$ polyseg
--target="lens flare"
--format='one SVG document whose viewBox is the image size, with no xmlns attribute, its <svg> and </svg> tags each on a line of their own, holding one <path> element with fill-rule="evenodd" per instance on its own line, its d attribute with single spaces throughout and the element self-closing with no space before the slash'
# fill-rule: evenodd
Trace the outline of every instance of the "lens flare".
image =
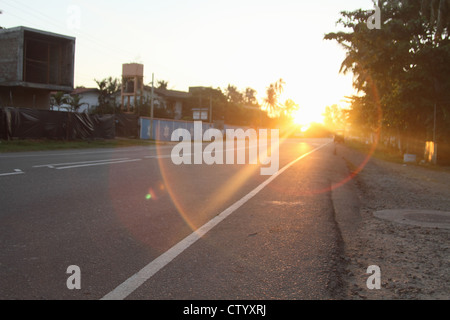
<svg viewBox="0 0 450 320">
<path fill-rule="evenodd" d="M 255 183 L 254 178 L 261 165 L 244 165 L 237 170 L 217 170 L 220 180 L 216 185 L 215 190 L 211 190 L 211 180 L 206 176 L 197 176 L 191 172 L 208 174 L 212 172 L 209 166 L 202 167 L 201 171 L 190 171 L 188 166 L 175 166 L 171 158 L 166 155 L 167 148 L 156 144 L 157 164 L 151 163 L 157 167 L 158 171 L 156 180 L 149 183 L 152 187 L 145 191 L 139 190 L 137 198 L 147 204 L 145 214 L 154 215 L 153 201 L 158 200 L 157 195 L 168 195 L 177 213 L 193 233 L 210 218 L 211 214 L 218 213 L 227 208 L 231 203 L 233 199 L 239 200 L 242 196 L 242 189 L 250 182 Z M 379 126 L 375 131 L 375 142 L 369 152 L 359 166 L 339 182 L 330 184 L 321 189 L 300 190 L 294 186 L 288 187 L 275 183 L 267 185 L 278 193 L 292 192 L 297 194 L 310 195 L 325 193 L 340 187 L 355 178 L 364 168 L 370 160 L 377 146 L 381 128 L 382 111 L 376 86 L 368 77 L 374 92 L 375 102 L 378 109 Z M 124 225 L 137 240 L 152 246 L 151 235 L 146 234 L 145 228 L 137 229 L 143 225 L 138 223 L 135 216 L 129 215 L 128 211 L 118 208 L 116 214 Z M 314 149 L 308 141 L 300 140 L 292 140 L 299 145 L 293 149 L 285 149 L 294 154 L 294 159 Z M 288 138 L 292 137 L 295 132 L 299 130 L 299 123 L 293 123 L 292 125 L 281 128 L 279 145 L 283 144 Z M 123 186 L 110 184 L 111 202 L 123 206 L 122 200 L 116 196 L 122 192 Z M 298 117 L 308 123 L 303 123 L 306 129 L 312 120 Z M 111 178 L 118 176 L 111 170 Z M 204 197 L 198 192 L 206 192 Z"/>
</svg>

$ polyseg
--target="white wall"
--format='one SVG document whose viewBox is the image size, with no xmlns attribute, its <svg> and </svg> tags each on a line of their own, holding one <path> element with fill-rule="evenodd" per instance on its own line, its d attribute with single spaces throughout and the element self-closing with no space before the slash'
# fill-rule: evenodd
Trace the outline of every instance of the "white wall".
<svg viewBox="0 0 450 320">
<path fill-rule="evenodd" d="M 87 103 L 88 105 L 85 104 L 83 105 L 79 108 L 79 112 L 86 112 L 89 106 L 90 110 L 93 110 L 94 107 L 98 105 L 98 96 L 99 96 L 98 92 L 87 92 L 85 93 L 79 94 L 82 98 L 81 97 L 80 103 Z"/>
</svg>

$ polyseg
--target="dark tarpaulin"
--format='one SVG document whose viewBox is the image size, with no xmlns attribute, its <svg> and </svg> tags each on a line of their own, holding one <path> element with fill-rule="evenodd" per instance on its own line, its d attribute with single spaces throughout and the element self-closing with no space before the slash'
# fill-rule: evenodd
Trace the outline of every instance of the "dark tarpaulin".
<svg viewBox="0 0 450 320">
<path fill-rule="evenodd" d="M 115 119 L 114 115 L 93 115 L 91 116 L 94 126 L 94 138 L 110 139 L 114 139 L 115 137 Z"/>
<path fill-rule="evenodd" d="M 115 135 L 120 137 L 131 138 L 137 138 L 139 135 L 139 116 L 132 114 L 116 114 L 115 117 L 115 124 L 116 126 Z"/>
<path fill-rule="evenodd" d="M 22 108 L 8 108 L 0 108 L 0 139 L 8 139 L 12 137 L 22 139 L 65 139 L 69 140 L 84 139 L 82 140 L 99 138 L 104 139 L 115 139 L 115 115 L 91 115 L 83 113 L 75 113 L 54 111 Z M 123 125 L 125 131 L 132 132 L 131 125 Z M 124 119 L 121 123 L 128 123 Z"/>
<path fill-rule="evenodd" d="M 4 108 L 0 108 L 0 139 L 6 140 L 8 139 L 7 132 L 7 128 L 6 124 L 7 124 L 6 118 L 6 114 L 3 109 Z"/>
<path fill-rule="evenodd" d="M 94 124 L 90 118 L 91 117 L 87 114 L 69 113 L 69 134 L 68 139 L 71 140 L 81 139 L 83 140 L 90 139 L 94 139 Z"/>
<path fill-rule="evenodd" d="M 5 138 L 6 140 L 10 140 L 12 137 L 12 116 L 10 108 L 6 108 L 3 110 L 4 122 L 4 130 Z"/>
<path fill-rule="evenodd" d="M 47 139 L 65 139 L 67 135 L 67 120 L 68 114 L 66 113 L 50 111 L 42 110 L 41 109 L 40 114 L 43 124 L 43 137 Z"/>
<path fill-rule="evenodd" d="M 9 108 L 11 112 L 12 120 L 12 136 L 22 139 L 37 139 L 42 138 L 44 134 L 44 130 L 43 121 L 41 121 L 40 110 L 23 108 L 21 109 L 13 108 Z"/>
</svg>

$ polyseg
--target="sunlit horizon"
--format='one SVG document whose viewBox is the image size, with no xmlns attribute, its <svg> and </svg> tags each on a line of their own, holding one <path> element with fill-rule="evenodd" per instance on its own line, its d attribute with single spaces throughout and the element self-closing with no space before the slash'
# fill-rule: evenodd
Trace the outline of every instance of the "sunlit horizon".
<svg viewBox="0 0 450 320">
<path fill-rule="evenodd" d="M 374 6 L 370 0 L 349 0 L 343 3 L 330 0 L 304 2 L 285 0 L 275 2 L 250 0 L 244 2 L 235 0 L 225 1 L 212 1 L 195 0 L 188 3 L 180 0 L 154 1 L 135 0 L 125 3 L 119 1 L 55 0 L 32 1 L 24 0 L 3 0 L 0 4 L 3 13 L 0 17 L 0 25 L 7 28 L 15 27 L 19 25 L 76 37 L 75 86 L 96 87 L 95 79 L 99 80 L 111 77 L 121 79 L 122 63 L 136 62 L 144 64 L 144 83 L 150 85 L 153 73 L 156 81 L 161 80 L 167 81 L 169 90 L 189 91 L 189 87 L 201 86 L 225 89 L 230 83 L 242 91 L 249 87 L 256 89 L 258 100 L 262 100 L 269 85 L 281 77 L 285 82 L 285 96 L 304 108 L 321 110 L 330 105 L 341 104 L 344 97 L 354 94 L 351 75 L 339 74 L 340 63 L 345 59 L 345 51 L 335 43 L 323 40 L 325 33 L 337 31 L 336 21 L 340 18 L 340 11 L 361 8 L 369 9 Z"/>
</svg>

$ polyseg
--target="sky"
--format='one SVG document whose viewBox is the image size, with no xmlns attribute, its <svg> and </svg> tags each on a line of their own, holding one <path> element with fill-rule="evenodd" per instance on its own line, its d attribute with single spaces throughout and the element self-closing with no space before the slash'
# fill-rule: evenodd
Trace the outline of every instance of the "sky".
<svg viewBox="0 0 450 320">
<path fill-rule="evenodd" d="M 340 11 L 359 9 L 372 10 L 373 6 L 372 0 L 317 0 L 313 1 L 291 0 L 268 1 L 264 0 L 186 0 L 131 0 L 125 1 L 107 0 L 0 0 L 0 26 L 7 27 L 25 26 L 76 37 L 75 70 L 75 86 L 96 87 L 94 79 L 100 80 L 110 76 L 120 78 L 123 63 L 135 62 L 144 64 L 144 83 L 150 85 L 153 73 L 156 81 L 161 80 L 168 81 L 169 89 L 187 91 L 190 86 L 204 86 L 224 89 L 230 84 L 241 90 L 250 87 L 256 90 L 259 98 L 264 98 L 266 87 L 281 78 L 286 82 L 282 100 L 291 99 L 302 107 L 314 110 L 319 114 L 326 106 L 337 104 L 344 107 L 345 96 L 353 95 L 352 76 L 339 74 L 340 66 L 345 57 L 345 52 L 336 42 L 323 40 L 324 34 L 340 30 L 336 23 L 340 16 Z"/>
</svg>

